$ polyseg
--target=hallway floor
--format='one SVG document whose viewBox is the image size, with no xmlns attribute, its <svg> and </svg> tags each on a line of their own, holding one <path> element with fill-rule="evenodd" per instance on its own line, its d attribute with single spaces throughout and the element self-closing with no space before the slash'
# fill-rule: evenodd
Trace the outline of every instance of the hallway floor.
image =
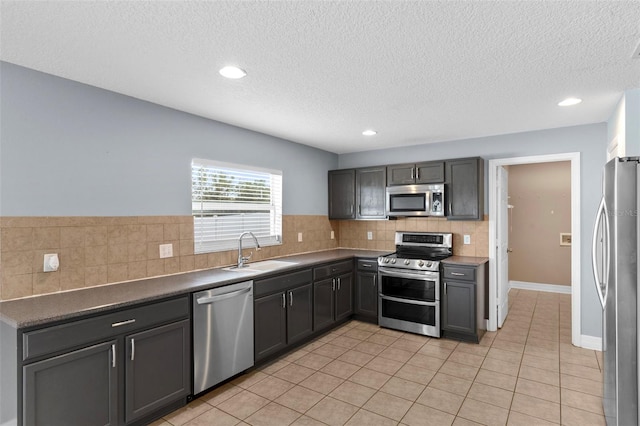
<svg viewBox="0 0 640 426">
<path fill-rule="evenodd" d="M 479 345 L 426 337 L 382 328 L 354 320 L 273 362 L 212 391 L 153 424 L 159 426 L 246 425 L 452 425 L 605 425 L 601 404 L 602 386 L 602 353 L 571 346 L 571 310 L 570 295 L 512 289 L 509 294 L 510 312 L 503 328 L 496 332 L 486 333 Z"/>
</svg>

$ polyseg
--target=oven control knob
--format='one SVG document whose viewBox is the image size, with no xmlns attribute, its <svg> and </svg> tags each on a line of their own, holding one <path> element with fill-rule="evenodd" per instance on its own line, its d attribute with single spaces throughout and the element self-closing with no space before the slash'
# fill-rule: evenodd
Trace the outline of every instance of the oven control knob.
<svg viewBox="0 0 640 426">
<path fill-rule="evenodd" d="M 427 267 L 431 267 L 432 266 L 432 262 L 427 262 Z"/>
<path fill-rule="evenodd" d="M 394 264 L 396 263 L 396 259 L 391 259 L 391 263 Z"/>
<path fill-rule="evenodd" d="M 421 260 L 419 261 L 418 262 L 418 266 L 420 267 L 424 266 L 424 262 Z"/>
<path fill-rule="evenodd" d="M 383 261 L 385 263 L 389 263 L 389 258 L 384 258 Z"/>
<path fill-rule="evenodd" d="M 405 265 L 409 265 L 410 264 L 410 260 L 408 259 L 407 258 L 404 262 Z"/>
</svg>

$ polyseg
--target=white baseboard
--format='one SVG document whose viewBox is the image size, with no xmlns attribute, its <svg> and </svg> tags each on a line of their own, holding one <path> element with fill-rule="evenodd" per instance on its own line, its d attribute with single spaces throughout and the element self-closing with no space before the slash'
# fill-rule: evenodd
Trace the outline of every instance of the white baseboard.
<svg viewBox="0 0 640 426">
<path fill-rule="evenodd" d="M 580 338 L 581 340 L 580 345 L 582 348 L 600 351 L 602 351 L 602 338 L 600 337 L 591 336 L 585 335 L 581 335 Z"/>
<path fill-rule="evenodd" d="M 517 281 L 509 281 L 509 287 L 519 289 L 540 291 L 547 292 L 567 294 L 571 294 L 571 286 L 538 283 Z"/>
</svg>

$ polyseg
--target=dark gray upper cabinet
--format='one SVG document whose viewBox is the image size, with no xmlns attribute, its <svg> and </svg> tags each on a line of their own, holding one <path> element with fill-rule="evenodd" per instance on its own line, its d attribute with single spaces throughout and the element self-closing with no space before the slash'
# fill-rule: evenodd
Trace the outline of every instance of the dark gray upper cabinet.
<svg viewBox="0 0 640 426">
<path fill-rule="evenodd" d="M 111 340 L 96 345 L 83 348 L 27 365 L 23 367 L 23 401 L 24 411 L 23 424 L 28 426 L 44 424 L 57 425 L 118 425 L 118 381 L 119 363 L 116 359 L 118 348 L 117 340 Z"/>
<path fill-rule="evenodd" d="M 129 423 L 142 418 L 147 415 L 178 399 L 191 393 L 190 380 L 190 321 L 185 320 L 155 328 L 128 336 L 125 340 L 128 351 L 125 366 L 126 371 L 125 378 L 125 422 Z"/>
<path fill-rule="evenodd" d="M 329 178 L 329 219 L 355 219 L 356 215 L 355 198 L 355 170 L 350 169 L 346 170 L 339 170 L 329 171 L 328 180 Z"/>
<path fill-rule="evenodd" d="M 476 266 L 447 264 L 443 265 L 443 286 L 441 294 L 441 307 L 442 329 L 445 337 L 478 343 L 485 332 L 486 302 L 486 286 L 488 279 L 488 272 L 487 263 Z"/>
<path fill-rule="evenodd" d="M 378 293 L 377 286 L 377 259 L 357 259 L 357 268 L 355 282 L 355 295 L 354 312 L 357 318 L 372 321 L 377 323 Z"/>
<path fill-rule="evenodd" d="M 447 208 L 446 217 L 450 220 L 482 220 L 484 216 L 484 159 L 476 157 L 472 158 L 445 161 L 446 171 L 445 200 Z"/>
<path fill-rule="evenodd" d="M 187 295 L 178 298 L 25 332 L 23 336 L 22 371 L 23 380 L 22 407 L 22 424 L 59 424 L 63 425 L 86 424 L 112 425 L 145 422 L 145 417 L 183 400 L 191 393 L 189 304 Z"/>
<path fill-rule="evenodd" d="M 387 166 L 387 186 L 413 184 L 420 184 L 441 183 L 445 181 L 444 161 L 435 161 L 433 162 L 428 162 L 408 164 L 393 165 Z"/>
<path fill-rule="evenodd" d="M 255 362 L 264 359 L 283 350 L 288 346 L 312 334 L 313 330 L 313 299 L 312 274 L 311 270 L 303 270 L 254 282 L 254 340 Z"/>
<path fill-rule="evenodd" d="M 356 219 L 384 219 L 386 215 L 385 209 L 386 167 L 382 166 L 380 167 L 364 168 L 355 170 L 356 208 Z"/>
</svg>

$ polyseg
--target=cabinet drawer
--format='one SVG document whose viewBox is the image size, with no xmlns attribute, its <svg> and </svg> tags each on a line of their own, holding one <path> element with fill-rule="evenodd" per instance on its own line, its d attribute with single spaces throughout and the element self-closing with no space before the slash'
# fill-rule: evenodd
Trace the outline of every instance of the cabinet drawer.
<svg viewBox="0 0 640 426">
<path fill-rule="evenodd" d="M 312 275 L 310 269 L 298 272 L 281 275 L 275 277 L 262 280 L 258 280 L 254 281 L 254 298 L 265 295 L 282 291 L 294 287 L 305 284 L 310 283 Z"/>
<path fill-rule="evenodd" d="M 313 276 L 314 280 L 319 280 L 323 279 L 327 277 L 339 275 L 348 272 L 352 271 L 353 267 L 353 263 L 350 259 L 346 261 L 338 262 L 324 266 L 315 268 L 313 270 Z"/>
<path fill-rule="evenodd" d="M 189 302 L 188 295 L 180 298 L 94 317 L 29 332 L 23 334 L 23 361 L 88 343 L 102 341 L 123 333 L 146 328 L 154 325 L 189 317 Z"/>
<path fill-rule="evenodd" d="M 468 281 L 475 281 L 476 279 L 475 273 L 476 269 L 467 267 L 445 266 L 444 269 L 444 278 L 447 279 L 459 280 Z"/>
<path fill-rule="evenodd" d="M 360 271 L 367 271 L 376 272 L 378 267 L 377 259 L 358 259 L 357 262 L 357 269 Z"/>
</svg>

